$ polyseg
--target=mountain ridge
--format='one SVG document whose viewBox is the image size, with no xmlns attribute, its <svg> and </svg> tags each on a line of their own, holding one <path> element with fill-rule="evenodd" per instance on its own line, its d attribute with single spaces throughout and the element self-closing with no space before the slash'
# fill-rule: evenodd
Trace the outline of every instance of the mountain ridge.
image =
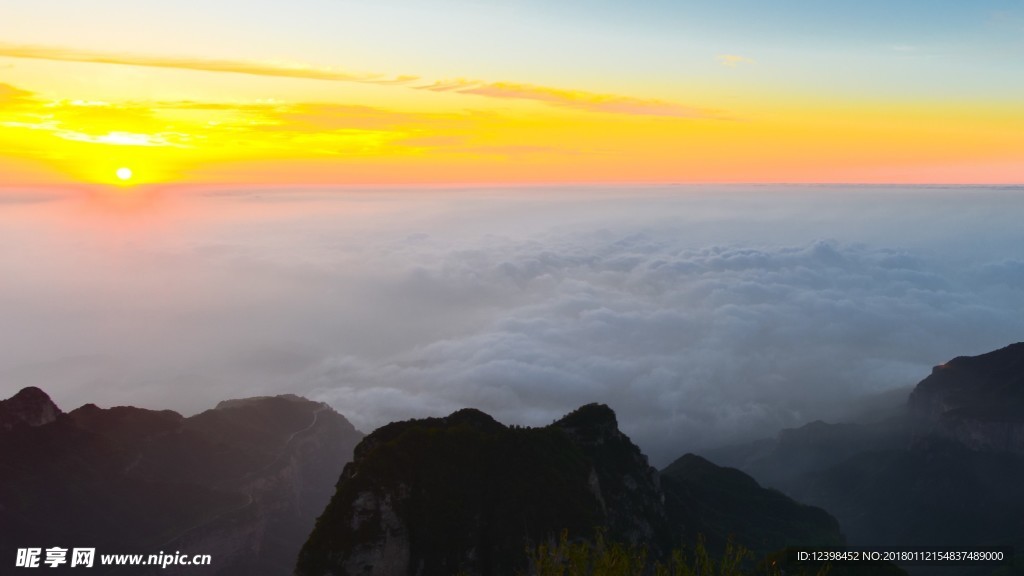
<svg viewBox="0 0 1024 576">
<path fill-rule="evenodd" d="M 218 407 L 187 418 L 171 410 L 151 410 L 125 406 L 102 408 L 90 403 L 66 413 L 47 409 L 42 390 L 28 389 L 1 403 L 5 422 L 14 421 L 12 406 L 19 407 L 17 424 L 0 430 L 0 461 L 4 462 L 0 485 L 0 553 L 14 557 L 14 547 L 96 546 L 98 554 L 154 553 L 173 550 L 213 556 L 214 564 L 210 568 L 170 567 L 161 574 L 271 575 L 289 571 L 316 517 L 327 502 L 343 465 L 351 456 L 352 449 L 361 436 L 344 417 L 323 404 L 294 396 L 268 397 L 221 402 Z M 148 574 L 145 569 L 125 569 L 117 573 Z M 54 412 L 53 419 L 27 417 Z M 35 399 L 27 411 L 24 398 Z"/>
<path fill-rule="evenodd" d="M 22 425 L 33 427 L 44 425 L 54 421 L 63 413 L 43 390 L 36 387 L 25 387 L 10 398 L 0 401 L 0 430 L 9 430 L 17 426 Z"/>
<path fill-rule="evenodd" d="M 815 423 L 781 432 L 777 438 L 706 453 L 709 458 L 736 467 L 799 500 L 822 507 L 836 515 L 851 544 L 904 546 L 925 545 L 1009 545 L 1024 550 L 1024 504 L 1018 488 L 1024 484 L 1024 343 L 1016 343 L 978 356 L 960 356 L 938 365 L 916 385 L 898 416 L 871 424 L 837 424 Z M 964 568 L 957 573 L 986 574 L 985 570 Z M 916 573 L 929 573 L 919 567 Z"/>
<path fill-rule="evenodd" d="M 666 503 L 690 500 L 687 490 L 707 490 L 725 474 L 747 477 L 746 492 L 756 494 L 752 501 L 774 498 L 780 516 L 809 509 L 776 492 L 767 491 L 739 470 L 726 471 L 709 463 L 703 479 L 680 469 L 672 474 L 668 491 L 661 484 L 667 476 L 650 466 L 646 457 L 619 428 L 614 412 L 607 405 L 587 404 L 547 426 L 536 428 L 505 426 L 479 410 L 463 409 L 446 417 L 394 422 L 374 431 L 361 442 L 339 480 L 335 494 L 298 558 L 296 576 L 356 575 L 390 576 L 428 574 L 506 575 L 525 567 L 525 548 L 554 540 L 564 530 L 575 540 L 593 538 L 597 529 L 607 540 L 645 547 L 652 559 L 663 558 L 685 538 L 706 532 L 699 526 L 688 532 L 680 529 L 680 519 Z M 809 530 L 791 540 L 789 526 L 773 528 L 783 539 L 758 538 L 754 546 L 763 552 L 762 543 L 841 544 L 843 540 L 836 521 L 820 509 L 804 520 Z M 709 533 L 709 547 L 723 547 L 730 534 L 762 530 L 748 523 L 739 531 L 729 523 L 744 520 L 733 515 Z M 711 505 L 712 509 L 731 497 L 718 495 Z"/>
</svg>

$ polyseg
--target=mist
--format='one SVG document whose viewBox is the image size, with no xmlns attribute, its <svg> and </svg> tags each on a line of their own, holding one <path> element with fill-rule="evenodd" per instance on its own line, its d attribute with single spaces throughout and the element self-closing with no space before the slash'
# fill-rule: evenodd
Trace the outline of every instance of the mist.
<svg viewBox="0 0 1024 576">
<path fill-rule="evenodd" d="M 1019 224 L 1024 198 L 1019 188 L 744 186 L 368 190 L 281 189 L 219 190 L 152 189 L 127 192 L 9 190 L 0 195 L 0 396 L 7 397 L 26 385 L 42 387 L 66 411 L 86 403 L 168 408 L 191 415 L 227 398 L 292 393 L 327 402 L 366 432 L 392 420 L 441 415 L 471 405 L 508 424 L 545 425 L 583 403 L 604 402 L 616 410 L 621 428 L 660 465 L 683 453 L 756 438 L 817 419 L 835 421 L 859 417 L 880 398 L 894 398 L 952 356 L 977 354 L 1024 339 L 1024 229 Z"/>
</svg>

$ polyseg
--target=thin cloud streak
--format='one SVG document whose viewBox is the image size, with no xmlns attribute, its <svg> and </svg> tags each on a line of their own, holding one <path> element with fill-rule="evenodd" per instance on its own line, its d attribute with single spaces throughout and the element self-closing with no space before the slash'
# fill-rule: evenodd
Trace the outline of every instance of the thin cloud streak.
<svg viewBox="0 0 1024 576">
<path fill-rule="evenodd" d="M 746 64 L 754 64 L 757 62 L 750 58 L 739 55 L 728 54 L 717 55 L 716 60 L 721 64 L 727 67 L 734 68 Z"/>
<path fill-rule="evenodd" d="M 468 79 L 443 80 L 419 85 L 410 85 L 422 79 L 418 76 L 402 75 L 391 77 L 379 74 L 357 74 L 332 69 L 230 60 L 151 56 L 109 53 L 50 47 L 17 45 L 0 43 L 0 56 L 6 57 L 58 61 L 136 66 L 289 78 L 404 86 L 415 89 L 436 92 L 448 92 L 493 98 L 535 101 L 558 107 L 601 113 L 687 118 L 703 118 L 717 116 L 712 111 L 656 99 L 648 99 L 616 94 L 606 94 L 514 82 L 490 82 Z"/>
<path fill-rule="evenodd" d="M 62 100 L 43 101 L 34 93 L 6 84 L 0 84 L 0 103 L 9 113 L 0 126 L 15 135 L 29 131 L 51 134 L 60 139 L 81 143 L 144 147 L 163 147 L 207 149 L 226 138 L 234 142 L 245 141 L 247 150 L 269 146 L 285 149 L 303 148 L 306 153 L 313 153 L 308 147 L 310 135 L 345 142 L 355 135 L 400 139 L 437 131 L 445 132 L 472 129 L 475 120 L 472 114 L 453 114 L 400 112 L 371 106 L 307 102 L 247 102 L 133 101 L 115 103 Z M 205 113 L 201 120 L 183 120 L 173 117 L 176 111 L 196 111 Z"/>
<path fill-rule="evenodd" d="M 50 47 L 0 44 L 0 56 L 17 58 L 72 62 L 107 64 L 231 73 L 261 76 L 366 83 L 402 84 L 418 80 L 413 76 L 388 77 L 383 75 L 350 73 L 331 69 L 229 60 L 197 58 L 146 56 L 139 55 L 117 54 Z"/>
<path fill-rule="evenodd" d="M 713 116 L 712 112 L 656 99 L 644 99 L 618 95 L 569 90 L 519 83 L 498 82 L 482 84 L 475 86 L 455 89 L 456 92 L 496 98 L 534 100 L 557 106 L 602 113 L 690 118 L 703 118 Z"/>
</svg>

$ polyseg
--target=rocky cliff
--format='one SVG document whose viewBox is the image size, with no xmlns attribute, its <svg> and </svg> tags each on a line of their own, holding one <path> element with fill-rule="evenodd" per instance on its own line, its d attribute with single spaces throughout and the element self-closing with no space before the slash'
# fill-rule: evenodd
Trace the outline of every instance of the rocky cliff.
<svg viewBox="0 0 1024 576">
<path fill-rule="evenodd" d="M 53 422 L 62 412 L 52 401 L 47 394 L 38 388 L 28 387 L 23 389 L 9 399 L 0 400 L 0 430 L 10 430 L 18 426 L 36 427 Z"/>
<path fill-rule="evenodd" d="M 98 554 L 175 552 L 212 555 L 213 563 L 209 568 L 169 567 L 162 574 L 266 575 L 288 573 L 317 515 L 327 503 L 339 474 L 361 437 L 344 418 L 325 405 L 289 395 L 227 402 L 188 419 L 172 411 L 157 411 L 126 407 L 102 408 L 89 404 L 64 415 L 40 391 L 28 388 L 3 404 L 4 422 L 10 422 L 11 405 L 24 407 L 26 396 L 35 410 L 18 409 L 20 424 L 0 431 L 0 555 L 13 558 L 14 547 L 95 546 Z M 147 573 L 123 569 L 117 573 Z"/>
<path fill-rule="evenodd" d="M 823 507 L 838 518 L 850 544 L 903 546 L 920 545 L 1008 545 L 1024 549 L 1024 502 L 1020 491 L 1024 477 L 1024 344 L 1015 344 L 980 356 L 956 358 L 936 367 L 913 389 L 902 416 L 867 425 L 814 423 L 781 433 L 777 438 L 708 453 L 709 458 L 735 465 L 803 502 Z M 957 573 L 989 573 L 965 569 Z"/>
<path fill-rule="evenodd" d="M 788 520 L 777 525 L 762 514 L 768 507 L 750 510 L 750 517 L 739 511 L 744 506 L 723 491 L 699 505 L 693 492 L 729 479 L 745 478 L 743 498 L 757 501 L 767 493 L 742 472 L 704 465 L 697 474 L 683 463 L 662 475 L 650 467 L 645 456 L 618 428 L 614 413 L 605 405 L 586 405 L 545 428 L 507 427 L 476 410 L 463 410 L 446 417 L 389 424 L 366 437 L 343 473 L 335 495 L 300 554 L 296 574 L 301 576 L 350 575 L 396 576 L 432 574 L 505 575 L 525 568 L 527 547 L 555 539 L 564 529 L 573 539 L 589 539 L 600 529 L 608 540 L 646 547 L 652 559 L 660 558 L 687 538 L 704 532 L 704 512 L 723 512 L 715 518 L 715 537 L 739 533 L 763 540 L 756 523 L 771 524 L 781 543 L 812 544 L 793 532 Z M 816 509 L 806 522 L 814 526 L 816 542 L 842 542 L 834 519 Z M 801 507 L 782 495 L 773 493 L 776 521 Z M 671 485 L 663 490 L 662 478 L 670 477 Z M 730 512 L 719 508 L 724 502 L 731 506 Z"/>
<path fill-rule="evenodd" d="M 1024 454 L 1024 343 L 1017 343 L 989 353 L 973 357 L 959 357 L 935 367 L 930 375 L 919 383 L 911 395 L 908 404 L 913 421 L 915 437 L 941 436 L 949 438 L 967 447 L 978 450 Z"/>
</svg>

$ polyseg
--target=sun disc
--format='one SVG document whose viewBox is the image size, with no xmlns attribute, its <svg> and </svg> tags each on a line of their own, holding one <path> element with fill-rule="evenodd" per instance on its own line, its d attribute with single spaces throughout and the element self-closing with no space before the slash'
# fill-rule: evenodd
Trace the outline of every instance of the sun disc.
<svg viewBox="0 0 1024 576">
<path fill-rule="evenodd" d="M 119 179 L 123 181 L 127 181 L 131 179 L 133 174 L 131 169 L 126 167 L 122 167 L 117 169 L 116 174 Z"/>
</svg>

